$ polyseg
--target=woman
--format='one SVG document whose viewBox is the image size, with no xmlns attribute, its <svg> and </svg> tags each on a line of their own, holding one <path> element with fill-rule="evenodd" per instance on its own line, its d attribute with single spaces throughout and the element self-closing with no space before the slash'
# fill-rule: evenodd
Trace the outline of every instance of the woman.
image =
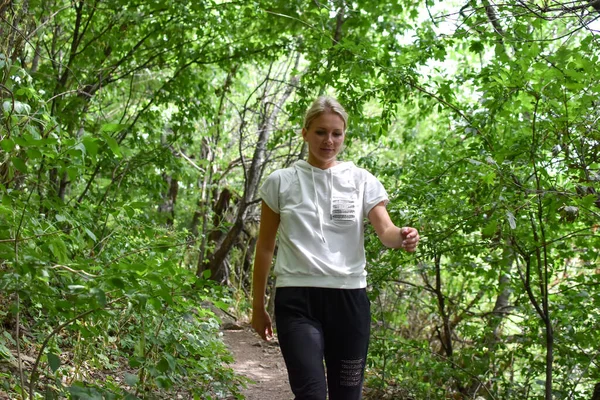
<svg viewBox="0 0 600 400">
<path fill-rule="evenodd" d="M 291 388 L 297 400 L 313 399 L 324 400 L 329 390 L 329 400 L 352 400 L 361 398 L 370 327 L 370 307 L 366 292 L 366 281 L 363 219 L 368 217 L 382 243 L 387 247 L 415 251 L 419 238 L 417 230 L 409 227 L 399 228 L 393 224 L 386 210 L 388 199 L 385 189 L 373 175 L 349 162 L 338 162 L 337 157 L 343 146 L 347 124 L 347 113 L 335 99 L 321 96 L 308 109 L 301 134 L 308 145 L 309 153 L 307 161 L 298 161 L 292 167 L 276 171 L 268 177 L 260 190 L 262 205 L 260 228 L 256 251 L 253 278 L 253 305 L 252 326 L 265 341 L 272 337 L 272 325 L 264 301 L 267 278 L 272 261 L 277 233 L 279 244 L 275 268 L 276 282 L 275 312 L 280 346 L 288 371 Z M 326 380 L 323 359 L 327 370 Z"/>
</svg>

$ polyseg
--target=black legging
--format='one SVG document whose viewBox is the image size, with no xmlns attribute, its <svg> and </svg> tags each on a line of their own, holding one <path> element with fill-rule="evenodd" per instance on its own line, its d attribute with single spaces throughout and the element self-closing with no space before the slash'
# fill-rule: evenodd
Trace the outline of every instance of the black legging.
<svg viewBox="0 0 600 400">
<path fill-rule="evenodd" d="M 291 388 L 297 400 L 325 400 L 329 388 L 329 400 L 360 400 L 370 332 L 370 306 L 365 289 L 336 289 L 305 287 L 286 287 L 277 289 L 275 300 L 275 315 L 279 341 L 288 372 Z M 327 370 L 327 381 L 325 377 L 324 359 Z"/>
</svg>

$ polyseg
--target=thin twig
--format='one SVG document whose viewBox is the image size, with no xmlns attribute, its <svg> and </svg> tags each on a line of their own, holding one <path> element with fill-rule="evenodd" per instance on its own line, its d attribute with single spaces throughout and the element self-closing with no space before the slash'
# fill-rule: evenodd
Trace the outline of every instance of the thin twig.
<svg viewBox="0 0 600 400">
<path fill-rule="evenodd" d="M 176 150 L 177 154 L 181 156 L 196 169 L 200 172 L 204 173 L 207 172 L 196 164 L 196 163 L 183 153 L 179 147 L 178 147 L 174 150 Z"/>
<path fill-rule="evenodd" d="M 25 39 L 29 42 L 37 32 L 39 30 L 51 21 L 56 15 L 72 6 L 71 4 L 68 5 L 63 7 L 58 10 L 52 14 L 41 24 L 30 33 Z"/>
<path fill-rule="evenodd" d="M 127 257 L 127 256 L 140 253 L 144 251 L 152 249 L 165 248 L 165 247 L 170 248 L 194 244 L 196 240 L 189 240 L 184 242 L 175 244 L 170 244 L 170 243 L 162 245 L 156 245 L 148 246 L 138 249 L 132 251 L 118 256 L 109 261 L 106 265 L 109 265 L 120 259 Z"/>
<path fill-rule="evenodd" d="M 71 90 L 67 91 L 57 94 L 45 101 L 45 103 L 51 102 L 53 100 L 59 97 L 74 93 L 81 94 L 85 95 L 91 98 L 93 96 L 88 93 L 79 89 L 74 89 L 76 90 Z"/>
<path fill-rule="evenodd" d="M 21 242 L 39 238 L 41 237 L 48 236 L 56 234 L 65 233 L 71 230 L 81 227 L 81 225 L 71 227 L 47 233 L 32 236 L 24 238 L 18 238 L 18 236 L 14 238 L 6 239 L 2 239 L 1 238 L 0 243 Z"/>
<path fill-rule="evenodd" d="M 22 367 L 22 363 L 20 351 L 20 297 L 17 289 L 16 293 L 17 305 L 16 324 L 17 322 L 16 331 L 16 337 L 17 353 L 18 368 L 20 377 L 20 381 L 23 399 L 25 399 L 25 384 L 24 375 Z M 27 207 L 34 191 L 31 190 L 22 210 L 21 215 L 17 229 L 15 234 L 16 240 L 19 236 L 20 235 Z M 15 270 L 19 263 L 19 258 L 18 247 L 19 241 L 15 240 L 14 243 L 14 247 L 15 255 L 14 260 Z"/>
<path fill-rule="evenodd" d="M 20 379 L 21 393 L 23 399 L 26 399 L 25 392 L 25 382 L 23 369 L 21 356 L 20 341 L 19 337 L 20 335 L 20 297 L 18 291 L 16 293 L 17 308 L 16 319 L 16 327 L 15 331 L 16 339 L 17 356 L 18 370 Z"/>
<path fill-rule="evenodd" d="M 436 27 L 438 27 L 438 25 L 435 20 L 431 13 L 431 11 L 429 7 L 429 3 L 426 1 L 425 3 L 427 12 L 429 16 L 431 21 L 434 25 Z"/>
<path fill-rule="evenodd" d="M 9 93 L 11 98 L 12 105 L 11 110 L 9 114 L 5 119 L 4 117 L 4 122 L 7 129 L 7 132 L 9 138 L 10 136 L 10 127 L 9 123 L 10 117 L 14 114 L 15 108 L 15 100 L 13 92 L 4 85 L 0 83 L 0 89 Z"/>
<path fill-rule="evenodd" d="M 96 278 L 99 276 L 97 275 L 91 274 L 87 272 L 80 270 L 76 270 L 64 265 L 58 265 L 58 264 L 51 267 L 49 268 L 52 269 L 58 269 L 56 268 L 64 269 L 71 272 L 81 276 L 84 278 L 88 277 L 89 278 Z"/>
</svg>

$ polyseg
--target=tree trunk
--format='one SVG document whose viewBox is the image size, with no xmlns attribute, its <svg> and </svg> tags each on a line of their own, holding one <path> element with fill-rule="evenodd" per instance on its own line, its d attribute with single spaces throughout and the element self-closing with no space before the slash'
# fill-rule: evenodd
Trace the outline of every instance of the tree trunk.
<svg viewBox="0 0 600 400">
<path fill-rule="evenodd" d="M 211 183 L 213 175 L 213 164 L 215 157 L 215 153 L 211 147 L 211 144 L 216 147 L 220 142 L 222 118 L 225 110 L 225 97 L 230 91 L 231 85 L 239 67 L 236 63 L 229 72 L 223 85 L 219 90 L 220 92 L 217 116 L 215 123 L 216 131 L 212 138 L 204 138 L 202 141 L 202 151 L 201 158 L 208 160 L 207 168 L 202 180 L 201 187 L 201 195 L 198 201 L 197 208 L 194 214 L 191 226 L 191 230 L 195 237 L 199 236 L 198 227 L 202 221 L 202 235 L 198 251 L 197 274 L 199 277 L 205 267 L 206 262 L 205 257 L 207 241 L 208 223 L 208 205 L 210 201 L 210 192 L 207 187 Z"/>
<path fill-rule="evenodd" d="M 204 232 L 203 243 L 219 243 L 223 240 L 224 234 L 221 228 L 222 224 L 226 221 L 227 212 L 230 207 L 230 204 L 233 193 L 228 189 L 224 189 L 219 195 L 213 194 L 212 198 L 218 198 L 212 210 L 213 216 L 212 225 L 214 229 L 209 233 Z M 220 264 L 211 264 L 210 259 L 202 258 L 202 264 L 197 265 L 201 271 L 210 270 L 211 272 L 211 279 L 221 283 L 226 283 L 229 275 L 227 264 L 225 261 Z"/>
<path fill-rule="evenodd" d="M 591 400 L 600 400 L 600 383 L 597 383 L 595 386 L 592 396 Z"/>
<path fill-rule="evenodd" d="M 168 227 L 172 227 L 174 222 L 175 214 L 175 207 L 178 191 L 178 180 L 176 176 L 174 176 L 163 174 L 163 178 L 164 178 L 166 182 L 168 187 L 167 192 L 163 194 L 163 203 L 158 206 L 158 212 L 167 214 L 166 224 Z"/>
<path fill-rule="evenodd" d="M 441 272 L 441 255 L 435 255 L 435 269 L 436 273 L 435 286 L 435 292 L 438 303 L 438 308 L 443 323 L 442 329 L 443 331 L 438 333 L 439 339 L 445 354 L 448 358 L 452 358 L 453 354 L 452 331 L 450 320 L 446 307 L 446 298 L 442 291 Z"/>
<path fill-rule="evenodd" d="M 500 269 L 499 284 L 499 292 L 492 312 L 492 316 L 489 325 L 489 334 L 486 341 L 488 348 L 493 349 L 501 339 L 500 326 L 510 306 L 509 300 L 512 293 L 510 275 L 514 262 L 514 256 L 509 248 L 504 250 L 504 261 L 505 265 L 499 265 Z"/>
<path fill-rule="evenodd" d="M 14 62 L 19 58 L 23 52 L 24 44 L 24 38 L 27 34 L 26 29 L 20 29 L 24 32 L 19 32 L 19 26 L 24 18 L 28 16 L 29 10 L 29 0 L 24 0 L 21 7 L 16 17 L 13 22 L 14 29 L 11 29 L 11 33 L 9 37 L 9 42 L 7 47 L 8 51 L 13 51 L 9 58 Z M 12 1 L 8 0 L 7 3 L 11 3 Z"/>
<path fill-rule="evenodd" d="M 216 248 L 209 260 L 210 269 L 217 271 L 222 267 L 224 262 L 230 251 L 235 244 L 239 235 L 242 231 L 249 207 L 253 204 L 267 159 L 267 144 L 275 126 L 275 122 L 279 113 L 292 92 L 298 79 L 294 77 L 276 104 L 271 104 L 267 96 L 263 96 L 261 107 L 261 112 L 258 125 L 258 138 L 250 166 L 245 176 L 244 192 L 242 197 L 239 202 L 234 222 L 222 241 L 218 243 Z M 240 142 L 244 139 L 241 131 Z M 296 67 L 300 59 L 296 58 Z M 241 128 L 245 125 L 242 121 Z M 197 270 L 199 275 L 201 270 Z M 221 272 L 226 274 L 226 270 Z M 243 154 L 240 155 L 243 160 Z"/>
</svg>

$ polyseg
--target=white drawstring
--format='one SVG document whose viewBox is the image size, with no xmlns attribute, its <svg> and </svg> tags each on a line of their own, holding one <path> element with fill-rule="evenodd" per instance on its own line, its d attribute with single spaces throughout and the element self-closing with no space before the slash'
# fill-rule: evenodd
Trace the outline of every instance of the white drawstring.
<svg viewBox="0 0 600 400">
<path fill-rule="evenodd" d="M 333 176 L 331 168 L 329 170 L 328 168 L 329 174 L 329 180 L 330 200 L 330 207 L 329 212 L 330 216 L 330 220 L 333 220 Z"/>
<path fill-rule="evenodd" d="M 312 167 L 311 169 L 312 179 L 314 194 L 314 202 L 316 209 L 317 213 L 317 217 L 319 221 L 320 232 L 322 241 L 325 243 L 326 241 L 324 236 L 323 225 L 322 217 L 321 212 L 319 207 L 318 194 L 316 188 L 314 173 L 314 169 Z"/>
</svg>

